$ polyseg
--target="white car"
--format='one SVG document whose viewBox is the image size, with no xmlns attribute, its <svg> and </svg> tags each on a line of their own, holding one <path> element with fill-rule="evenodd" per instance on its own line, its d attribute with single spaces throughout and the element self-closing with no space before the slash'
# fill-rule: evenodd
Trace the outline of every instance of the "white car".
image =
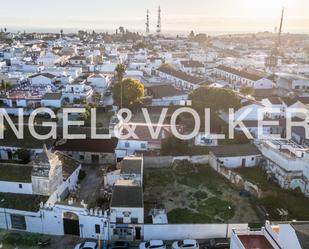
<svg viewBox="0 0 309 249">
<path fill-rule="evenodd" d="M 151 240 L 147 242 L 143 242 L 141 244 L 140 242 L 139 249 L 166 249 L 166 247 L 165 243 L 161 240 Z"/>
<path fill-rule="evenodd" d="M 85 242 L 83 243 L 78 244 L 73 248 L 76 249 L 98 249 L 98 244 L 95 242 Z"/>
<path fill-rule="evenodd" d="M 184 239 L 186 240 L 179 241 L 175 241 L 172 245 L 172 249 L 199 249 L 199 245 L 197 241 L 196 240 L 188 239 Z"/>
</svg>

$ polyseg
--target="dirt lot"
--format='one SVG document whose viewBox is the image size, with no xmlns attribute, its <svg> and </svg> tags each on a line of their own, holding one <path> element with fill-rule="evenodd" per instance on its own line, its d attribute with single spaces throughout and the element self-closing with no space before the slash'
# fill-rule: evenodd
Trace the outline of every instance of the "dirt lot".
<svg viewBox="0 0 309 249">
<path fill-rule="evenodd" d="M 239 196 L 239 190 L 234 188 L 223 178 L 207 165 L 192 166 L 184 164 L 172 169 L 163 169 L 145 170 L 144 191 L 145 213 L 146 221 L 150 221 L 148 215 L 151 208 L 162 204 L 166 209 L 168 213 L 168 218 L 170 223 L 224 223 L 228 220 L 230 222 L 260 222 L 248 198 L 243 198 Z"/>
<path fill-rule="evenodd" d="M 48 249 L 73 249 L 75 245 L 79 243 L 85 241 L 81 239 L 80 238 L 71 236 L 44 236 L 44 238 L 50 238 L 51 242 L 49 246 L 44 247 L 40 247 L 36 246 L 38 238 L 40 238 L 40 235 L 25 233 L 18 232 L 20 233 L 18 233 L 14 231 L 8 231 L 0 230 L 0 248 L 5 249 L 39 249 L 43 248 Z M 15 246 L 14 244 L 16 243 L 9 243 L 9 244 L 4 242 L 4 238 L 10 234 L 14 237 L 17 237 L 16 234 L 21 236 L 22 239 L 19 239 L 19 243 L 18 241 Z"/>
</svg>

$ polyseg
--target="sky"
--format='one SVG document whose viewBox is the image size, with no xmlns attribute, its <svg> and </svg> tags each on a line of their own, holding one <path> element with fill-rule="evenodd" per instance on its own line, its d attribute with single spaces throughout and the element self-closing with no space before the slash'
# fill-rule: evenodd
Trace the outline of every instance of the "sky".
<svg viewBox="0 0 309 249">
<path fill-rule="evenodd" d="M 162 28 L 163 32 L 189 32 L 193 30 L 196 32 L 227 32 L 246 32 L 273 31 L 275 27 L 279 25 L 281 10 L 284 5 L 285 11 L 284 31 L 296 33 L 309 33 L 309 19 L 308 15 L 309 5 L 309 0 L 188 0 L 1 0 L 0 17 L 0 27 L 6 27 L 14 31 L 35 31 L 37 30 L 42 31 L 50 29 L 58 30 L 63 29 L 68 32 L 75 29 L 100 30 L 114 30 L 120 26 L 133 30 L 144 31 L 145 27 L 146 9 L 150 9 L 150 25 L 151 31 L 155 31 L 157 16 L 157 9 L 160 4 L 162 11 Z"/>
</svg>

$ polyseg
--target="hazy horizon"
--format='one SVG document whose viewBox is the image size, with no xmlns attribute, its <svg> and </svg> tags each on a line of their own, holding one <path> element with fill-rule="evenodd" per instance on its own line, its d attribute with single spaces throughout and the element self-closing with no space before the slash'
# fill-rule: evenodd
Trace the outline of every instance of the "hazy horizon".
<svg viewBox="0 0 309 249">
<path fill-rule="evenodd" d="M 145 29 L 145 23 L 146 9 L 150 9 L 150 29 L 154 33 L 157 20 L 157 11 L 158 5 L 161 5 L 162 13 L 162 29 L 163 33 L 171 32 L 187 33 L 193 30 L 196 32 L 206 32 L 211 34 L 230 33 L 250 33 L 268 31 L 273 31 L 279 24 L 282 6 L 286 7 L 285 8 L 284 32 L 297 33 L 309 33 L 309 19 L 306 12 L 309 8 L 309 1 L 299 0 L 195 0 L 194 3 L 182 0 L 168 0 L 170 1 L 148 0 L 143 1 L 137 0 L 129 0 L 131 1 L 117 0 L 110 1 L 102 0 L 88 0 L 85 5 L 84 1 L 78 0 L 73 1 L 47 0 L 42 1 L 36 0 L 29 0 L 25 1 L 11 0 L 2 4 L 0 11 L 0 18 L 1 26 L 16 31 L 40 31 L 57 32 L 57 30 L 64 29 L 64 32 L 71 32 L 81 29 L 105 31 L 111 31 L 120 26 L 133 30 L 143 32 Z"/>
</svg>

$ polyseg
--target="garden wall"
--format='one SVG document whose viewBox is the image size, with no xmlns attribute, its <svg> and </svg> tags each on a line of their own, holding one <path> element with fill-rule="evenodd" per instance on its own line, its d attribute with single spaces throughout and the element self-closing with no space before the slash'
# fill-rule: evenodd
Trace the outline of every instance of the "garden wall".
<svg viewBox="0 0 309 249">
<path fill-rule="evenodd" d="M 209 156 L 207 155 L 202 155 L 200 156 L 181 156 L 177 157 L 167 156 L 147 157 L 148 156 L 143 157 L 144 167 L 145 168 L 151 169 L 152 168 L 167 168 L 172 166 L 172 165 L 175 161 L 179 161 L 186 160 L 192 163 L 199 164 L 207 164 L 209 161 Z"/>
<path fill-rule="evenodd" d="M 248 229 L 248 224 L 228 224 L 230 225 L 224 224 L 168 224 L 158 225 L 150 224 L 148 225 L 144 225 L 144 239 L 147 240 L 153 239 L 172 240 L 180 240 L 185 238 L 198 239 L 221 238 L 226 237 L 226 231 L 228 226 L 229 237 L 233 228 L 242 230 L 244 229 Z"/>
</svg>

